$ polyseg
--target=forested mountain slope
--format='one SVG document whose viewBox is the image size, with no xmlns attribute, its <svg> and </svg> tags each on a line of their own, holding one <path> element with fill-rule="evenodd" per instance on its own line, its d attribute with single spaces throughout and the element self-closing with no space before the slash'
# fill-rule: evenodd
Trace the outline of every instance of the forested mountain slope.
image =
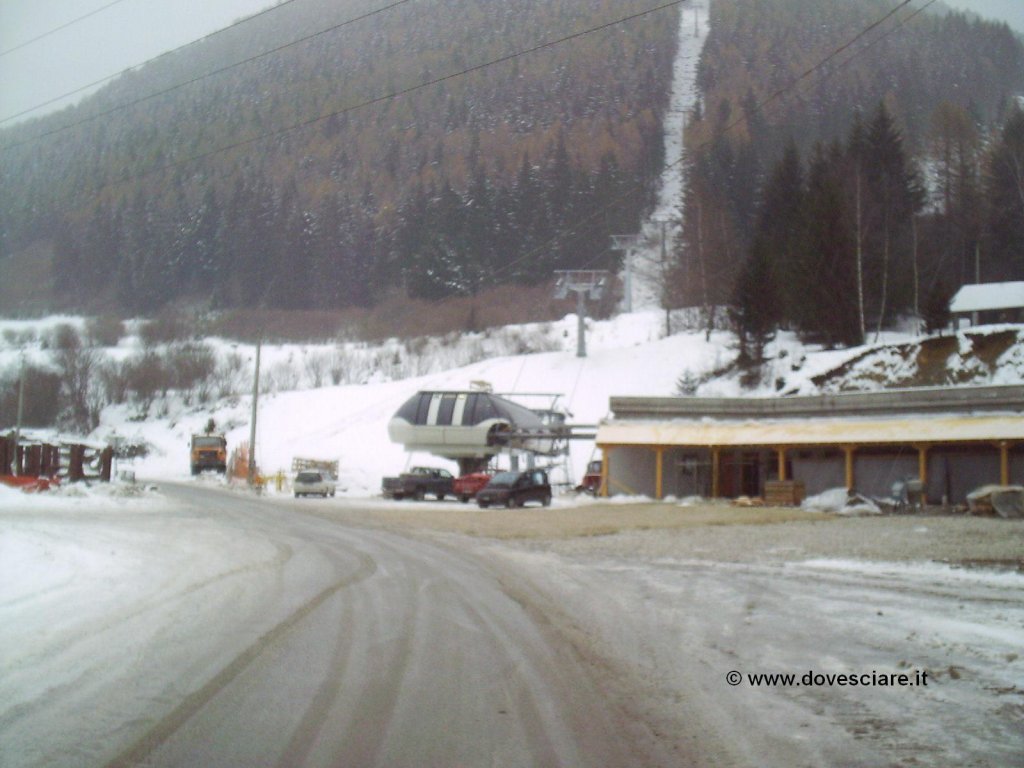
<svg viewBox="0 0 1024 768">
<path fill-rule="evenodd" d="M 334 308 L 375 302 L 392 286 L 426 298 L 465 293 L 499 281 L 547 279 L 552 268 L 582 266 L 604 252 L 608 232 L 633 226 L 660 168 L 661 128 L 676 40 L 676 6 L 624 20 L 658 5 L 647 0 L 437 0 L 381 5 L 363 0 L 299 0 L 120 77 L 80 105 L 0 132 L 0 277 L 17 280 L 15 265 L 52 256 L 50 306 L 113 306 L 123 312 L 151 312 L 165 303 L 188 298 L 220 307 Z M 553 247 L 545 245 L 580 216 L 611 198 L 620 201 L 612 214 Z"/>
<path fill-rule="evenodd" d="M 384 306 L 403 296 L 427 301 L 475 294 L 509 282 L 540 283 L 556 269 L 615 267 L 608 236 L 637 231 L 663 167 L 663 127 L 683 3 L 629 0 L 427 0 L 382 5 L 365 0 L 293 0 L 271 12 L 124 75 L 76 107 L 0 131 L 0 304 L 6 312 L 35 308 L 151 314 L 166 305 L 321 310 Z M 668 298 L 675 305 L 729 306 L 752 357 L 779 324 L 833 344 L 853 344 L 900 314 L 936 307 L 964 280 L 1023 279 L 1024 208 L 1013 186 L 1024 163 L 1024 117 L 1013 105 L 1024 88 L 1024 48 L 1007 27 L 896 0 L 712 0 L 710 35 L 700 63 L 700 106 L 687 122 L 686 197 Z"/>
<path fill-rule="evenodd" d="M 700 64 L 701 108 L 686 128 L 689 153 L 684 228 L 678 251 L 682 304 L 729 305 L 747 357 L 758 359 L 771 332 L 782 325 L 833 345 L 858 344 L 903 314 L 918 315 L 934 326 L 954 289 L 965 282 L 1024 279 L 1024 264 L 1018 244 L 1024 235 L 1024 201 L 1020 196 L 1020 168 L 1024 167 L 1024 118 L 1018 102 L 1024 90 L 1024 45 L 1007 26 L 951 13 L 931 13 L 928 5 L 887 0 L 716 0 L 711 7 L 711 29 Z"/>
<path fill-rule="evenodd" d="M 908 145 L 916 149 L 928 143 L 935 107 L 946 101 L 969 109 L 980 123 L 989 124 L 1005 116 L 1008 98 L 1024 87 L 1024 57 L 1019 39 L 1007 25 L 969 18 L 963 14 L 918 12 L 925 4 L 914 2 L 886 19 L 887 14 L 902 3 L 886 0 L 719 0 L 712 4 L 712 27 L 698 73 L 707 117 L 693 128 L 696 141 L 708 140 L 722 122 L 741 118 L 745 124 L 738 134 L 754 136 L 765 150 L 774 150 L 776 158 L 790 137 L 805 151 L 815 142 L 843 138 L 857 113 L 870 114 L 880 102 L 886 102 L 905 130 Z M 803 75 L 825 61 L 812 77 Z M 849 45 L 859 32 L 866 32 Z"/>
</svg>

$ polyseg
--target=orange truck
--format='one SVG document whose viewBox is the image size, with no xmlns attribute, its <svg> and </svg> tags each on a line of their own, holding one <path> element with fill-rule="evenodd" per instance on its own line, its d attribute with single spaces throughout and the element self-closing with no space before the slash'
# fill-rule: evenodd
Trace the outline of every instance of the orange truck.
<svg viewBox="0 0 1024 768">
<path fill-rule="evenodd" d="M 226 438 L 220 434 L 194 434 L 191 439 L 190 458 L 191 471 L 192 475 L 197 475 L 204 471 L 210 470 L 222 473 L 226 473 L 227 459 Z"/>
</svg>

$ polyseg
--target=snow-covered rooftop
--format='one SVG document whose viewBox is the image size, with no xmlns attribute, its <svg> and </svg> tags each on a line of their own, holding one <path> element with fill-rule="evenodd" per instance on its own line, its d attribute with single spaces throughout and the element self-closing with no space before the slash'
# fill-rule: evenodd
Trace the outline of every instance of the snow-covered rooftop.
<svg viewBox="0 0 1024 768">
<path fill-rule="evenodd" d="M 1006 282 L 964 285 L 951 300 L 950 311 L 955 314 L 983 311 L 1024 308 L 1024 281 Z"/>
</svg>

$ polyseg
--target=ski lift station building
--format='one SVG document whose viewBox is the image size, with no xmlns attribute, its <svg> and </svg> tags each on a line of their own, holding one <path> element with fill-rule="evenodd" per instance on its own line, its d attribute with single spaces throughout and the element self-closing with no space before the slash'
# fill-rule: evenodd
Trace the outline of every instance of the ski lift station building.
<svg viewBox="0 0 1024 768">
<path fill-rule="evenodd" d="M 698 496 L 710 497 L 766 497 L 766 489 L 789 484 L 809 496 L 840 486 L 867 496 L 888 497 L 897 481 L 919 481 L 924 503 L 962 503 L 970 491 L 985 484 L 1024 484 L 1024 385 L 918 389 L 780 398 L 612 397 L 610 405 L 613 416 L 598 427 L 596 442 L 603 455 L 602 495 L 646 495 L 654 498 Z"/>
<path fill-rule="evenodd" d="M 476 459 L 485 460 L 511 448 L 539 454 L 550 454 L 557 448 L 551 429 L 536 412 L 489 391 L 421 391 L 406 401 L 389 422 L 388 429 L 391 441 L 405 445 L 406 449 L 423 451 L 454 460 Z"/>
</svg>

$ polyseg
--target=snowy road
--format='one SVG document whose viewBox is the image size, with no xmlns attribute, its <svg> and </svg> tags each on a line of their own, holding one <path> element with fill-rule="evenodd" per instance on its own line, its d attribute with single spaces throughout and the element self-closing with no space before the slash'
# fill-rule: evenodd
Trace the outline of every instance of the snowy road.
<svg viewBox="0 0 1024 768">
<path fill-rule="evenodd" d="M 628 732 L 631 728 L 604 698 L 567 645 L 509 594 L 490 571 L 452 549 L 392 533 L 352 529 L 304 513 L 316 506 L 287 501 L 265 501 L 204 488 L 164 486 L 167 503 L 156 509 L 45 514 L 0 510 L 0 618 L 0 766 L 456 766 L 565 766 L 650 764 Z M 20 567 L 53 566 L 27 579 Z"/>
<path fill-rule="evenodd" d="M 694 768 L 707 766 L 782 767 L 969 766 L 991 768 L 1024 767 L 1024 572 L 946 566 L 938 563 L 807 558 L 801 551 L 834 544 L 870 549 L 872 536 L 924 536 L 947 521 L 933 517 L 895 528 L 880 520 L 728 527 L 551 542 L 514 551 L 503 545 L 494 548 L 495 559 L 507 559 L 530 577 L 536 592 L 573 625 L 584 628 L 591 655 L 608 666 L 607 680 L 623 679 L 644 707 L 641 717 L 688 759 L 678 764 Z M 1024 528 L 1015 521 L 992 520 L 987 535 L 1006 537 L 1019 555 Z M 663 555 L 677 534 L 682 557 Z"/>
<path fill-rule="evenodd" d="M 948 517 L 806 520 L 782 524 L 718 525 L 502 541 L 431 530 L 428 520 L 468 514 L 462 504 L 386 504 L 379 500 L 258 498 L 201 484 L 161 486 L 160 492 L 120 498 L 117 488 L 30 498 L 0 487 L 0 767 L 33 766 L 570 766 L 724 768 L 815 766 L 1024 766 L 1024 574 L 995 565 L 1018 563 L 1024 537 L 1020 521 Z M 954 552 L 965 565 L 935 563 Z"/>
</svg>

